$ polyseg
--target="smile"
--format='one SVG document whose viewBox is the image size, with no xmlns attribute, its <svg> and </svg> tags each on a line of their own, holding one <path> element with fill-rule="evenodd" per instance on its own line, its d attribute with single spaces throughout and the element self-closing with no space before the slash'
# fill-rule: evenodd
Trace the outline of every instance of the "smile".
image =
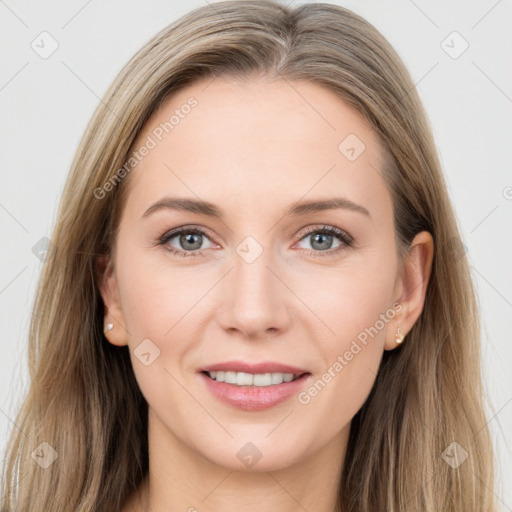
<svg viewBox="0 0 512 512">
<path fill-rule="evenodd" d="M 302 376 L 298 374 L 274 372 L 276 373 L 253 374 L 244 372 L 226 371 L 216 371 L 204 372 L 212 379 L 218 382 L 224 382 L 228 384 L 232 384 L 238 386 L 248 386 L 263 387 L 291 382 Z"/>
<path fill-rule="evenodd" d="M 275 372 L 260 374 L 254 374 L 243 372 L 213 370 L 211 371 L 202 371 L 198 373 L 205 386 L 206 391 L 225 404 L 231 407 L 248 411 L 262 411 L 273 407 L 291 398 L 305 388 L 313 377 L 309 372 L 298 374 Z"/>
</svg>

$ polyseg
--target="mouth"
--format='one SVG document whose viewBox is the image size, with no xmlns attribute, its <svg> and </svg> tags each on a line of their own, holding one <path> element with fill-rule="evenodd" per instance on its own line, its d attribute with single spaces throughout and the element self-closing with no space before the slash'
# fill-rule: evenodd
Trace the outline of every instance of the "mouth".
<svg viewBox="0 0 512 512">
<path fill-rule="evenodd" d="M 216 371 L 203 371 L 202 373 L 214 381 L 240 386 L 265 387 L 294 381 L 309 373 L 305 372 L 298 374 L 277 372 L 261 373 L 256 374 L 223 370 Z"/>
<path fill-rule="evenodd" d="M 250 364 L 232 361 L 198 369 L 198 372 L 207 390 L 215 397 L 229 406 L 248 411 L 260 411 L 274 406 L 290 398 L 301 390 L 312 379 L 312 374 L 306 370 L 291 366 L 277 363 L 266 363 Z"/>
</svg>

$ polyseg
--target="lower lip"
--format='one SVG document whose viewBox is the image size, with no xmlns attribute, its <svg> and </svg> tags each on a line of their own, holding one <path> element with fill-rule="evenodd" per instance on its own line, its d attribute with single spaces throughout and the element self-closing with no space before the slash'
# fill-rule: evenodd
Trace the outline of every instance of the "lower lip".
<svg viewBox="0 0 512 512">
<path fill-rule="evenodd" d="M 312 374 L 305 374 L 293 381 L 274 385 L 257 387 L 258 386 L 240 386 L 217 381 L 200 372 L 201 377 L 210 391 L 219 399 L 227 404 L 237 408 L 249 411 L 258 411 L 267 409 L 277 405 L 283 402 L 298 392 L 309 378 Z"/>
</svg>

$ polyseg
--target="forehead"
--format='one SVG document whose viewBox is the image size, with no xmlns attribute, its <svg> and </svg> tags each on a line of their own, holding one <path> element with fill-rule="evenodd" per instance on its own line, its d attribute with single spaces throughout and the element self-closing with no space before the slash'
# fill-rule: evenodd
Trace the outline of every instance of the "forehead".
<svg viewBox="0 0 512 512">
<path fill-rule="evenodd" d="M 328 89 L 316 83 L 280 80 L 230 80 L 225 77 L 196 82 L 169 97 L 149 119 L 134 144 L 134 149 L 151 146 L 130 176 L 130 196 L 139 209 L 166 194 L 198 197 L 225 204 L 227 198 L 237 211 L 288 204 L 306 196 L 317 198 L 344 195 L 357 202 L 369 204 L 389 196 L 381 175 L 382 151 L 376 135 L 364 118 Z"/>
</svg>

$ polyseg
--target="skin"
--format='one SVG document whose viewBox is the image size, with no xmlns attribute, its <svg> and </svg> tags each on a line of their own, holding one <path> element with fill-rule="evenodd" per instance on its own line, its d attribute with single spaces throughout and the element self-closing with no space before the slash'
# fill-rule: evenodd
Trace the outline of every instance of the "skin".
<svg viewBox="0 0 512 512">
<path fill-rule="evenodd" d="M 395 349 L 397 326 L 405 336 L 419 317 L 423 306 L 433 255 L 433 239 L 426 231 L 416 236 L 401 274 L 394 238 L 392 198 L 378 170 L 383 162 L 379 142 L 365 120 L 327 89 L 312 83 L 253 79 L 242 81 L 219 79 L 194 83 L 167 100 L 148 120 L 134 147 L 140 147 L 153 130 L 193 95 L 199 103 L 134 169 L 128 178 L 129 189 L 113 254 L 100 289 L 105 303 L 105 321 L 115 325 L 106 335 L 112 345 L 129 345 L 135 377 L 149 405 L 149 478 L 122 510 L 277 511 L 314 510 L 318 512 L 333 512 L 351 421 L 367 397 L 373 385 L 384 350 Z M 198 367 L 229 360 L 282 362 L 303 368 L 312 374 L 308 387 L 325 373 L 350 347 L 357 335 L 371 326 L 398 301 L 402 310 L 307 404 L 301 404 L 295 396 L 265 411 L 244 411 L 222 403 L 209 392 L 197 372 Z M 199 214 L 162 208 L 143 218 L 143 214 L 155 202 L 170 195 L 210 201 L 226 211 L 222 220 Z M 340 195 L 368 209 L 369 215 L 346 209 L 335 209 L 294 217 L 284 215 L 294 201 L 330 198 Z M 179 257 L 165 248 L 197 253 L 176 236 L 161 246 L 154 241 L 166 232 L 185 225 L 204 229 L 200 256 Z M 315 233 L 304 234 L 305 229 L 333 226 L 349 232 L 355 243 L 348 247 L 335 236 L 315 245 Z M 367 148 L 353 163 L 337 149 L 348 134 L 356 134 Z M 235 250 L 249 234 L 258 242 L 264 252 L 250 265 Z M 147 367 L 134 354 L 134 349 L 148 337 L 161 354 Z M 250 469 L 236 457 L 240 449 L 251 441 L 263 455 Z"/>
</svg>

